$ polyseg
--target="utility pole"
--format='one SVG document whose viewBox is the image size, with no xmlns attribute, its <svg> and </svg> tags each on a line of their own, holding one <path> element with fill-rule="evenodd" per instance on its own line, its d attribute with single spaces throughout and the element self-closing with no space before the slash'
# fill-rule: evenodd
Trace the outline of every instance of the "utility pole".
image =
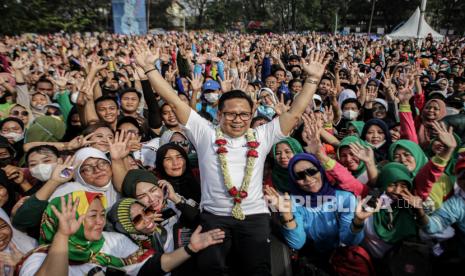
<svg viewBox="0 0 465 276">
<path fill-rule="evenodd" d="M 427 0 L 422 0 L 421 5 L 420 12 L 420 16 L 418 24 L 417 35 L 417 39 L 420 39 L 421 32 L 422 28 L 422 24 L 424 19 L 424 15 L 426 7 L 426 4 Z"/>
<path fill-rule="evenodd" d="M 371 0 L 372 2 L 372 6 L 370 19 L 369 23 L 368 32 L 369 35 L 371 32 L 372 22 L 374 14 L 376 0 Z"/>
<path fill-rule="evenodd" d="M 338 10 L 336 10 L 335 23 L 335 27 L 334 32 L 335 36 L 337 34 L 338 24 Z"/>
</svg>

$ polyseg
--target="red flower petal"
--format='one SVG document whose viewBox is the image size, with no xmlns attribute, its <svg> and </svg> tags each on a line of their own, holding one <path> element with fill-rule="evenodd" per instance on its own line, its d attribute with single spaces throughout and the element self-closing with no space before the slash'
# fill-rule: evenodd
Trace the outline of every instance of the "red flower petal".
<svg viewBox="0 0 465 276">
<path fill-rule="evenodd" d="M 247 197 L 248 195 L 249 194 L 245 191 L 240 191 L 239 195 L 241 199 L 242 198 L 243 199 Z"/>
<path fill-rule="evenodd" d="M 251 142 L 247 142 L 247 146 L 250 148 L 258 148 L 260 144 L 259 142 L 255 141 L 249 141 Z"/>
<path fill-rule="evenodd" d="M 251 149 L 247 152 L 247 157 L 252 157 L 257 158 L 258 156 L 258 152 L 256 151 L 257 150 Z"/>
<path fill-rule="evenodd" d="M 233 197 L 235 197 L 238 193 L 238 191 L 236 187 L 232 187 L 229 191 L 228 189 L 228 193 Z"/>
<path fill-rule="evenodd" d="M 216 145 L 222 146 L 227 144 L 227 141 L 224 139 L 217 139 L 215 142 Z"/>
<path fill-rule="evenodd" d="M 237 197 L 235 197 L 234 200 L 235 203 L 241 203 L 242 201 L 242 199 Z"/>
<path fill-rule="evenodd" d="M 218 155 L 219 154 L 226 153 L 229 151 L 224 147 L 220 146 L 217 150 Z"/>
</svg>

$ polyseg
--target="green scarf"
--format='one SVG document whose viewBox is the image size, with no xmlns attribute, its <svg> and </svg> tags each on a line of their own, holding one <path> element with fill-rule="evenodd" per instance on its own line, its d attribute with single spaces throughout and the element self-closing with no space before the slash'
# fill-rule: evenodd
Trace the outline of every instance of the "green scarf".
<svg viewBox="0 0 465 276">
<path fill-rule="evenodd" d="M 394 162 L 394 155 L 397 148 L 400 147 L 407 151 L 411 153 L 415 160 L 416 164 L 416 166 L 413 172 L 412 173 L 414 178 L 423 166 L 427 164 L 428 160 L 428 159 L 423 151 L 419 145 L 409 140 L 407 140 L 401 139 L 391 145 L 389 149 L 388 157 L 390 162 Z"/>
<path fill-rule="evenodd" d="M 348 121 L 347 124 L 347 129 L 349 126 L 353 126 L 356 130 L 358 134 L 358 137 L 360 137 L 364 126 L 365 124 L 365 122 L 361 121 Z"/>
<path fill-rule="evenodd" d="M 103 236 L 97 241 L 87 241 L 84 234 L 84 227 L 82 224 L 76 233 L 69 237 L 68 244 L 68 257 L 70 261 L 81 263 L 95 263 L 104 266 L 122 267 L 129 264 L 130 262 L 129 258 L 119 258 L 100 252 L 104 244 L 105 240 Z M 59 196 L 51 201 L 44 212 L 42 219 L 39 243 L 42 244 L 51 244 L 58 229 L 59 220 L 52 210 L 51 206 L 55 206 L 61 212 L 61 200 Z M 89 207 L 93 200 L 97 199 L 101 200 L 103 205 L 106 206 L 106 199 L 104 194 L 81 191 L 71 192 L 73 202 L 79 197 L 79 206 L 76 214 L 76 218 L 81 215 L 85 215 Z M 64 196 L 66 203 L 68 200 L 68 194 Z"/>
<path fill-rule="evenodd" d="M 289 137 L 280 141 L 273 146 L 272 150 L 274 162 L 273 170 L 272 175 L 272 182 L 275 188 L 282 193 L 290 191 L 289 185 L 289 181 L 288 168 L 284 168 L 279 165 L 276 159 L 276 146 L 279 144 L 284 143 L 288 144 L 292 151 L 294 155 L 299 153 L 303 153 L 302 147 L 298 141 L 293 138 Z"/>
<path fill-rule="evenodd" d="M 337 158 L 340 159 L 339 152 L 343 147 L 349 147 L 350 144 L 355 143 L 357 142 L 363 146 L 367 146 L 367 143 L 359 138 L 360 137 L 355 136 L 351 135 L 353 136 L 348 136 L 346 137 L 341 141 L 337 150 Z M 366 166 L 364 162 L 360 160 L 358 168 L 354 171 L 351 171 L 352 175 L 356 178 L 363 174 L 366 170 Z"/>
<path fill-rule="evenodd" d="M 378 236 L 384 241 L 390 243 L 395 243 L 407 237 L 416 235 L 417 231 L 417 228 L 410 208 L 398 208 L 395 201 L 390 207 L 393 211 L 389 213 L 389 209 L 382 208 L 381 210 L 373 215 L 374 228 Z M 412 175 L 404 165 L 396 162 L 392 162 L 385 165 L 378 176 L 377 184 L 381 189 L 385 191 L 388 185 L 400 181 L 406 182 L 410 191 L 413 188 Z"/>
</svg>

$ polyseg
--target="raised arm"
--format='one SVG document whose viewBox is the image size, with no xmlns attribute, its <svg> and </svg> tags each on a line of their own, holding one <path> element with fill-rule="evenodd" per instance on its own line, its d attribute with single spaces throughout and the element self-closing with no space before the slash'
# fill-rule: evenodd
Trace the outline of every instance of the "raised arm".
<svg viewBox="0 0 465 276">
<path fill-rule="evenodd" d="M 295 126 L 297 122 L 301 117 L 306 108 L 312 100 L 314 93 L 323 74 L 327 63 L 328 63 L 328 59 L 325 60 L 325 52 L 311 52 L 309 63 L 303 60 L 302 61 L 302 69 L 306 72 L 308 76 L 305 82 L 302 92 L 298 94 L 293 103 L 289 111 L 282 114 L 279 119 L 281 130 L 284 135 L 288 135 Z"/>
<path fill-rule="evenodd" d="M 175 113 L 180 123 L 184 125 L 187 123 L 191 109 L 188 104 L 184 103 L 177 95 L 171 86 L 156 69 L 154 64 L 159 57 L 159 49 L 157 48 L 155 54 L 150 51 L 147 47 L 140 47 L 135 50 L 135 58 L 138 65 L 143 68 L 152 86 L 159 95 L 164 100 L 173 107 Z"/>
</svg>

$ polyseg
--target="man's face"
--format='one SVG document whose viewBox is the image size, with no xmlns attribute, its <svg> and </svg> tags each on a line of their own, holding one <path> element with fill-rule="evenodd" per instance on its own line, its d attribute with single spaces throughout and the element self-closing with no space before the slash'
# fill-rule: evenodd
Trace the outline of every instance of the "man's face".
<svg viewBox="0 0 465 276">
<path fill-rule="evenodd" d="M 179 123 L 175 114 L 171 107 L 167 104 L 166 104 L 162 107 L 161 112 L 162 120 L 165 125 L 169 128 L 178 126 Z"/>
<path fill-rule="evenodd" d="M 136 112 L 139 105 L 139 98 L 136 92 L 128 92 L 123 95 L 121 99 L 121 106 L 123 111 L 127 113 L 134 113 Z"/>
<path fill-rule="evenodd" d="M 46 96 L 39 93 L 37 93 L 33 95 L 31 99 L 31 105 L 36 108 L 41 109 L 47 104 L 47 101 Z"/>
<path fill-rule="evenodd" d="M 113 124 L 117 119 L 118 112 L 118 108 L 115 102 L 111 100 L 106 100 L 98 103 L 97 102 L 96 109 L 97 113 L 99 117 L 107 123 L 109 124 Z"/>
<path fill-rule="evenodd" d="M 218 120 L 220 124 L 222 131 L 229 136 L 234 138 L 244 135 L 247 130 L 250 126 L 251 121 L 252 117 L 252 111 L 250 105 L 246 99 L 238 98 L 234 98 L 225 101 L 223 109 L 218 112 Z"/>
<path fill-rule="evenodd" d="M 54 91 L 53 86 L 51 83 L 47 82 L 39 82 L 36 87 L 36 91 L 41 93 L 46 94 L 50 97 L 53 97 Z"/>
<path fill-rule="evenodd" d="M 273 76 L 270 76 L 266 78 L 265 82 L 265 86 L 269 88 L 274 92 L 276 93 L 278 88 L 278 82 L 277 78 Z"/>
<path fill-rule="evenodd" d="M 454 91 L 457 92 L 465 92 L 465 82 L 463 81 L 457 81 L 455 82 L 454 83 Z"/>
</svg>

